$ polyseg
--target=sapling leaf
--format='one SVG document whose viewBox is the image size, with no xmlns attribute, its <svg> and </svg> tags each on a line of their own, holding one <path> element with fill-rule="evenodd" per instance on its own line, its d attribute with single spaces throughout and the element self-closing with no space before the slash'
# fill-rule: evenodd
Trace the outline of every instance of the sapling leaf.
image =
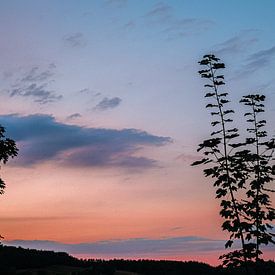
<svg viewBox="0 0 275 275">
<path fill-rule="evenodd" d="M 209 84 L 205 84 L 204 87 L 208 87 L 213 88 L 214 86 Z"/>
<path fill-rule="evenodd" d="M 224 122 L 232 122 L 234 120 L 230 119 L 224 119 Z"/>
<path fill-rule="evenodd" d="M 236 128 L 231 128 L 233 129 L 228 129 L 227 132 L 238 132 L 238 129 Z"/>
<path fill-rule="evenodd" d="M 217 126 L 215 125 L 220 124 L 220 121 L 213 121 L 215 122 L 211 122 L 212 127 L 213 126 Z"/>
<path fill-rule="evenodd" d="M 232 240 L 228 240 L 225 244 L 225 248 L 228 248 L 232 246 L 233 242 Z"/>
<path fill-rule="evenodd" d="M 223 131 L 224 130 L 220 130 L 218 131 L 213 131 L 211 134 L 211 136 L 222 133 Z"/>
<path fill-rule="evenodd" d="M 215 95 L 215 93 L 206 93 L 205 97 L 211 97 Z"/>
<path fill-rule="evenodd" d="M 225 64 L 223 63 L 214 63 L 213 66 L 214 70 L 215 69 L 225 68 Z"/>
<path fill-rule="evenodd" d="M 191 165 L 192 166 L 203 164 L 210 162 L 211 162 L 211 160 L 207 158 L 204 158 L 198 161 L 193 162 Z"/>
<path fill-rule="evenodd" d="M 222 99 L 221 98 L 220 103 L 224 104 L 229 102 L 229 100 Z"/>
<path fill-rule="evenodd" d="M 210 103 L 206 105 L 206 108 L 210 108 L 217 107 L 219 106 L 216 104 L 212 104 Z"/>
<path fill-rule="evenodd" d="M 199 74 L 211 72 L 210 71 L 209 69 L 205 69 L 207 70 L 202 70 L 198 71 Z"/>
<path fill-rule="evenodd" d="M 226 110 L 222 113 L 224 114 L 225 114 L 225 115 L 230 113 L 234 113 L 234 110 Z"/>
<path fill-rule="evenodd" d="M 228 95 L 228 93 L 222 93 L 218 95 L 220 97 L 224 97 Z"/>
<path fill-rule="evenodd" d="M 214 84 L 218 86 L 220 85 L 224 85 L 226 84 L 222 81 L 214 81 Z"/>
<path fill-rule="evenodd" d="M 211 78 L 212 76 L 212 74 L 202 73 L 201 76 L 203 78 Z"/>
<path fill-rule="evenodd" d="M 208 65 L 209 63 L 209 61 L 207 60 L 200 60 L 202 61 L 198 62 L 200 65 Z"/>
</svg>

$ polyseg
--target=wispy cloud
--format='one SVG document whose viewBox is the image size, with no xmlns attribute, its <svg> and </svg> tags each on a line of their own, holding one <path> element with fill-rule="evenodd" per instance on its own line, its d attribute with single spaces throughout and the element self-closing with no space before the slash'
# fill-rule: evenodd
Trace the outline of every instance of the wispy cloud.
<svg viewBox="0 0 275 275">
<path fill-rule="evenodd" d="M 185 228 L 181 226 L 178 226 L 170 228 L 169 232 L 170 230 L 170 232 L 182 230 Z"/>
<path fill-rule="evenodd" d="M 244 30 L 242 31 L 238 34 L 221 43 L 214 46 L 215 51 L 214 49 L 215 54 L 219 55 L 230 54 L 230 55 L 239 53 L 243 52 L 253 45 L 257 42 L 258 42 L 258 37 L 257 39 L 258 32 L 259 31 L 255 30 L 250 29 L 252 30 Z"/>
<path fill-rule="evenodd" d="M 56 68 L 55 64 L 51 63 L 49 66 L 49 68 L 43 71 L 40 70 L 39 67 L 36 66 L 31 68 L 30 71 L 25 74 L 21 80 L 21 81 L 26 82 L 33 82 L 48 81 L 53 75 L 54 77 L 54 73 L 53 69 Z"/>
<path fill-rule="evenodd" d="M 77 119 L 75 118 L 80 118 L 81 116 L 81 114 L 79 113 L 74 113 L 68 116 L 67 117 L 68 120 Z"/>
<path fill-rule="evenodd" d="M 78 47 L 82 47 L 86 46 L 87 42 L 83 34 L 84 33 L 78 32 L 76 33 L 68 34 L 63 37 L 63 40 L 65 43 L 67 45 L 74 48 Z"/>
<path fill-rule="evenodd" d="M 213 20 L 198 18 L 179 18 L 175 16 L 172 6 L 162 2 L 159 2 L 152 7 L 143 17 L 147 23 L 147 24 L 152 25 L 158 25 L 162 29 L 161 32 L 166 35 L 166 38 L 169 39 L 179 38 L 184 36 L 198 34 L 211 28 L 214 24 Z"/>
<path fill-rule="evenodd" d="M 121 101 L 122 101 L 121 98 L 117 97 L 109 98 L 106 97 L 98 103 L 95 107 L 94 109 L 97 110 L 104 111 L 110 109 L 112 109 L 120 105 Z"/>
<path fill-rule="evenodd" d="M 136 23 L 132 20 L 128 21 L 125 25 L 124 23 L 123 27 L 125 30 L 130 30 L 136 27 Z"/>
<path fill-rule="evenodd" d="M 201 157 L 193 154 L 183 153 L 179 155 L 176 158 L 176 160 L 189 163 L 189 164 L 199 159 Z"/>
<path fill-rule="evenodd" d="M 270 64 L 274 60 L 275 54 L 275 46 L 272 47 L 268 49 L 262 50 L 250 55 L 247 60 L 249 62 L 246 64 L 246 68 L 252 72 L 254 72 L 259 69 L 265 67 Z"/>
<path fill-rule="evenodd" d="M 41 104 L 44 104 L 56 101 L 62 99 L 62 95 L 55 95 L 54 91 L 47 90 L 47 84 L 38 85 L 34 83 L 27 86 L 16 88 L 10 91 L 10 97 L 17 96 L 28 97 L 30 97 L 34 98 L 34 102 L 37 102 Z"/>
<path fill-rule="evenodd" d="M 128 4 L 128 0 L 105 0 L 105 3 L 111 6 L 114 6 L 120 8 L 124 7 Z"/>
<path fill-rule="evenodd" d="M 44 115 L 32 115 L 26 116 L 10 115 L 0 116 L 1 125 L 7 126 L 7 134 L 18 142 L 20 150 L 19 157 L 12 162 L 16 165 L 29 166 L 45 161 L 53 160 L 63 165 L 85 166 L 96 167 L 122 167 L 130 169 L 143 169 L 157 166 L 157 161 L 136 154 L 145 146 L 162 146 L 171 142 L 171 138 L 152 135 L 146 132 L 134 129 L 124 129 L 120 130 L 101 128 L 87 128 L 74 125 L 69 125 L 56 121 L 52 116 Z"/>
<path fill-rule="evenodd" d="M 172 15 L 172 8 L 170 5 L 160 2 L 156 4 L 155 4 L 150 11 L 149 11 L 143 16 L 146 18 L 151 20 L 155 20 L 157 21 L 171 19 Z"/>
<path fill-rule="evenodd" d="M 210 20 L 194 18 L 186 18 L 182 19 L 179 19 L 171 21 L 169 25 L 163 30 L 163 32 L 169 34 L 168 38 L 173 38 L 186 36 L 191 35 L 196 35 L 208 30 L 209 29 L 214 25 L 214 22 Z"/>
<path fill-rule="evenodd" d="M 55 75 L 54 70 L 56 66 L 52 62 L 46 70 L 41 70 L 38 66 L 33 67 L 27 72 L 20 76 L 12 86 L 7 91 L 10 97 L 18 96 L 28 98 L 32 98 L 34 102 L 37 102 L 41 104 L 44 104 L 57 101 L 62 99 L 62 95 L 58 95 L 53 91 L 49 89 L 49 85 L 53 82 L 53 76 Z"/>
<path fill-rule="evenodd" d="M 274 63 L 275 51 L 275 46 L 273 46 L 269 48 L 264 50 L 261 50 L 255 53 L 250 55 L 245 61 L 245 63 L 242 67 L 241 70 L 236 72 L 234 77 L 231 79 L 237 79 L 248 76 Z"/>
<path fill-rule="evenodd" d="M 97 97 L 101 95 L 101 93 L 90 89 L 89 88 L 86 88 L 79 90 L 78 93 L 85 94 L 89 94 L 93 96 L 93 97 Z"/>
</svg>

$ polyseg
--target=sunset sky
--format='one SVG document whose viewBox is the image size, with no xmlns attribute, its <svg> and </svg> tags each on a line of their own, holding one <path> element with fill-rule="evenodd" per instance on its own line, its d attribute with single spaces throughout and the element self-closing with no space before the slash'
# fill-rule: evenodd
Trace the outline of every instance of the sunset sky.
<svg viewBox="0 0 275 275">
<path fill-rule="evenodd" d="M 79 257 L 176 259 L 181 260 L 200 260 L 211 263 L 217 263 L 216 258 L 223 250 L 225 235 L 220 228 L 219 205 L 210 181 L 204 178 L 200 167 L 190 167 L 190 163 L 201 157 L 196 151 L 197 144 L 210 134 L 210 120 L 205 105 L 203 82 L 197 72 L 200 68 L 198 62 L 205 53 L 215 53 L 226 65 L 225 76 L 233 107 L 237 110 L 235 119 L 242 118 L 243 111 L 237 102 L 242 95 L 255 92 L 263 93 L 267 96 L 266 115 L 271 136 L 275 134 L 275 17 L 275 1 L 237 0 L 224 1 L 182 0 L 157 1 L 149 0 L 43 0 L 1 0 L 0 5 L 0 76 L 1 80 L 0 123 L 6 127 L 7 135 L 16 141 L 20 150 L 18 157 L 1 168 L 1 176 L 7 184 L 6 192 L 0 199 L 0 232 L 5 238 L 4 243 L 32 247 L 65 251 Z M 266 256 L 274 259 L 275 248 L 269 247 Z"/>
</svg>

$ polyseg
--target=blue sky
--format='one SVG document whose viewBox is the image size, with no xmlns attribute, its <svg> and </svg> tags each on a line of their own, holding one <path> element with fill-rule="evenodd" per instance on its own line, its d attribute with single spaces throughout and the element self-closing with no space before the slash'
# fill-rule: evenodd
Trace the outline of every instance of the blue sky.
<svg viewBox="0 0 275 275">
<path fill-rule="evenodd" d="M 199 69 L 198 61 L 207 53 L 214 53 L 226 63 L 225 78 L 237 119 L 242 117 L 243 111 L 237 103 L 241 96 L 253 92 L 262 92 L 267 96 L 266 115 L 270 132 L 274 136 L 275 68 L 275 22 L 274 18 L 275 2 L 271 0 L 259 1 L 250 0 L 232 1 L 172 0 L 168 1 L 132 0 L 58 1 L 0 1 L 0 49 L 1 65 L 0 70 L 1 86 L 0 121 L 7 129 L 7 134 L 17 140 L 20 150 L 19 157 L 2 171 L 8 186 L 2 201 L 2 215 L 5 220 L 1 233 L 9 240 L 45 240 L 67 243 L 93 242 L 116 239 L 123 240 L 135 238 L 160 240 L 164 238 L 181 238 L 192 236 L 214 240 L 225 239 L 219 227 L 221 222 L 218 216 L 218 202 L 214 202 L 214 190 L 205 181 L 199 168 L 192 168 L 188 165 L 199 157 L 196 152 L 197 144 L 210 134 L 209 119 L 205 106 L 203 82 L 197 73 Z M 18 231 L 24 226 L 34 228 L 30 233 Z M 76 230 L 68 232 L 65 227 L 67 221 Z M 26 191 L 27 197 L 19 196 Z M 205 219 L 204 225 L 198 223 Z"/>
</svg>

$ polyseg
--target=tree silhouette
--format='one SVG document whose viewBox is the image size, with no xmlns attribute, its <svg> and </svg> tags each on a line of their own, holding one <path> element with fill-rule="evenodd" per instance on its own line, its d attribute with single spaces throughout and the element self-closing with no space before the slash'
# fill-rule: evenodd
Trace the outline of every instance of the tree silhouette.
<svg viewBox="0 0 275 275">
<path fill-rule="evenodd" d="M 271 204 L 270 193 L 275 191 L 270 186 L 273 180 L 274 170 L 275 165 L 272 165 L 273 155 L 275 148 L 275 142 L 274 138 L 268 138 L 268 133 L 264 128 L 266 124 L 266 120 L 259 118 L 264 111 L 264 105 L 265 95 L 253 94 L 252 95 L 243 96 L 243 98 L 239 101 L 250 108 L 249 112 L 245 113 L 249 127 L 247 131 L 250 135 L 242 146 L 246 146 L 246 150 L 243 159 L 247 163 L 246 167 L 248 171 L 250 181 L 248 190 L 246 192 L 245 211 L 251 223 L 251 231 L 249 238 L 254 239 L 254 244 L 251 246 L 257 262 L 262 252 L 259 247 L 263 244 L 275 243 L 273 239 L 275 235 L 269 232 L 272 227 L 271 223 L 275 218 L 275 210 Z"/>
<path fill-rule="evenodd" d="M 230 126 L 233 121 L 231 116 L 235 111 L 226 107 L 229 102 L 227 92 L 221 91 L 221 87 L 225 85 L 224 75 L 219 72 L 226 66 L 218 58 L 211 54 L 204 56 L 199 63 L 205 69 L 198 71 L 202 78 L 206 78 L 209 81 L 203 86 L 207 89 L 205 97 L 213 101 L 207 103 L 206 108 L 211 109 L 211 116 L 215 119 L 210 123 L 215 129 L 211 134 L 211 138 L 203 141 L 199 146 L 197 151 L 203 151 L 204 157 L 200 161 L 196 161 L 191 165 L 208 164 L 212 164 L 210 167 L 203 170 L 206 177 L 210 176 L 215 179 L 214 186 L 216 189 L 216 198 L 221 199 L 221 209 L 220 214 L 224 219 L 222 229 L 229 232 L 229 239 L 224 246 L 229 249 L 236 240 L 240 240 L 241 244 L 241 248 L 220 256 L 225 266 L 234 267 L 239 266 L 245 263 L 247 275 L 248 274 L 247 261 L 259 261 L 260 249 L 260 244 L 267 244 L 273 241 L 273 235 L 267 230 L 273 227 L 267 221 L 272 221 L 275 217 L 275 212 L 271 205 L 269 193 L 274 190 L 267 188 L 267 184 L 271 183 L 273 179 L 274 169 L 270 162 L 274 151 L 275 145 L 274 139 L 268 140 L 261 140 L 267 137 L 266 131 L 262 130 L 266 122 L 265 120 L 258 120 L 258 114 L 264 111 L 262 102 L 265 97 L 259 94 L 244 96 L 241 102 L 253 109 L 250 112 L 245 114 L 248 122 L 254 126 L 247 129 L 250 135 L 244 142 L 239 142 L 239 132 L 237 128 Z"/>
<path fill-rule="evenodd" d="M 5 129 L 4 127 L 0 125 L 0 168 L 2 164 L 6 164 L 9 159 L 14 157 L 17 156 L 18 152 L 18 149 L 14 140 L 5 137 Z M 6 186 L 5 183 L 1 177 L 0 178 L 0 194 L 3 194 Z M 1 235 L 0 238 L 3 238 Z"/>
</svg>

